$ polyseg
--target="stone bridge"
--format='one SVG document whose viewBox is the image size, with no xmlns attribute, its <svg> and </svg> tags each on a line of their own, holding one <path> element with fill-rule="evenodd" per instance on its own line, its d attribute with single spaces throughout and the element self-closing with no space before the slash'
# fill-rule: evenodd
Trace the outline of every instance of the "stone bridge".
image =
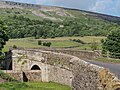
<svg viewBox="0 0 120 90">
<path fill-rule="evenodd" d="M 13 50 L 12 53 L 12 65 L 9 63 L 8 67 L 11 66 L 12 70 L 6 70 L 3 72 L 7 73 L 12 76 L 18 80 L 27 81 L 36 81 L 51 82 L 49 81 L 60 83 L 65 85 L 69 85 L 74 90 L 120 90 L 120 80 L 113 74 L 108 70 L 102 67 L 88 63 L 75 56 L 70 55 L 68 54 L 64 54 L 60 52 L 45 51 L 32 49 L 26 50 L 22 50 Z"/>
</svg>

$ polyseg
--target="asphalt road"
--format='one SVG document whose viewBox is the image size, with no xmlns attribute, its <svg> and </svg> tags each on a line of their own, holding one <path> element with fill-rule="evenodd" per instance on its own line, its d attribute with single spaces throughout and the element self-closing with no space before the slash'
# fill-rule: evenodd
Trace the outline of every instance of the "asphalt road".
<svg viewBox="0 0 120 90">
<path fill-rule="evenodd" d="M 113 73 L 120 79 L 120 64 L 107 63 L 95 61 L 89 60 L 84 60 L 86 61 L 93 64 L 104 67 L 108 69 Z"/>
</svg>

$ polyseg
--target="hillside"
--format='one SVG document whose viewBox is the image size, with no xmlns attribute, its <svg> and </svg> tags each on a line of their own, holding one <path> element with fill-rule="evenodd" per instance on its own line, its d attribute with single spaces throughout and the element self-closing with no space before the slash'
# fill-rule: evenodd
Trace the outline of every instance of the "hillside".
<svg viewBox="0 0 120 90">
<path fill-rule="evenodd" d="M 68 13 L 68 10 L 77 11 L 79 11 L 77 12 L 87 16 L 90 16 L 99 18 L 113 22 L 119 23 L 120 19 L 120 17 L 118 17 L 102 14 L 93 12 L 81 10 L 75 9 L 65 8 L 61 7 L 47 6 L 38 5 L 23 3 L 16 2 L 6 1 L 0 1 L 0 8 L 14 8 L 25 9 L 33 13 L 34 15 L 39 16 L 43 18 L 47 18 L 52 19 L 50 18 L 55 18 L 55 16 L 53 15 L 59 16 L 57 18 L 61 16 L 61 17 L 65 16 L 68 17 L 72 17 L 74 16 L 70 13 Z"/>
<path fill-rule="evenodd" d="M 109 31 L 113 30 L 118 29 L 120 28 L 119 24 L 119 20 L 120 18 L 107 15 L 100 14 L 96 13 L 79 10 L 70 9 L 58 7 L 48 6 L 44 6 L 31 4 L 21 3 L 6 1 L 0 1 L 0 17 L 3 22 L 8 26 L 7 33 L 9 34 L 10 38 L 15 38 L 34 37 L 38 38 L 41 37 L 46 38 L 50 37 L 54 38 L 54 37 L 73 36 L 105 36 L 107 35 Z"/>
<path fill-rule="evenodd" d="M 37 17 L 37 16 L 40 18 L 44 18 L 52 20 L 60 20 L 60 18 L 68 17 L 72 17 L 72 15 L 65 10 L 61 8 L 57 7 L 47 6 L 43 6 L 31 4 L 21 3 L 15 2 L 5 1 L 1 1 L 0 4 L 0 8 L 4 9 L 8 9 L 8 11 L 11 10 L 13 10 L 13 12 L 10 12 L 15 14 L 26 15 L 24 16 L 29 15 L 31 15 L 27 17 L 31 18 L 33 15 L 33 17 Z M 16 10 L 14 12 L 14 9 L 18 9 Z M 37 19 L 39 18 L 35 18 Z"/>
</svg>

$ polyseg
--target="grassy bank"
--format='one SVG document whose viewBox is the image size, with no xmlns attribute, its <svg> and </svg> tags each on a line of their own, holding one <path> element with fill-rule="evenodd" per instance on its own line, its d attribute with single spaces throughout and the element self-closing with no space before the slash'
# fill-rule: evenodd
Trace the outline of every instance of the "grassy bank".
<svg viewBox="0 0 120 90">
<path fill-rule="evenodd" d="M 8 83 L 0 84 L 0 90 L 71 90 L 71 88 L 67 86 L 55 83 L 51 83 L 53 82 L 49 83 L 37 82 L 29 82 L 25 83 Z"/>
<path fill-rule="evenodd" d="M 120 59 L 107 58 L 97 58 L 93 60 L 103 62 L 110 63 L 120 63 Z"/>
</svg>

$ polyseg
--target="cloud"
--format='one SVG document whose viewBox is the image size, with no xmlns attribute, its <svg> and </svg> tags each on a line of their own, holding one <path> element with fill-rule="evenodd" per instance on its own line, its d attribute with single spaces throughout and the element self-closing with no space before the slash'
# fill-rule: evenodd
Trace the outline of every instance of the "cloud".
<svg viewBox="0 0 120 90">
<path fill-rule="evenodd" d="M 120 0 L 97 0 L 96 4 L 94 4 L 96 5 L 91 8 L 88 10 L 101 13 L 113 15 L 120 15 L 118 12 L 120 12 L 120 8 L 119 10 L 120 6 Z"/>
</svg>

